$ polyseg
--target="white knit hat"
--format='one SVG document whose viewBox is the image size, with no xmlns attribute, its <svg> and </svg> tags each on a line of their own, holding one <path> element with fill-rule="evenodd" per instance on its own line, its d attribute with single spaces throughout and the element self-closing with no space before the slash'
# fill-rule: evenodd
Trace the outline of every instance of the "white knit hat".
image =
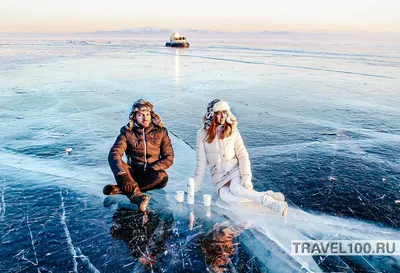
<svg viewBox="0 0 400 273">
<path fill-rule="evenodd" d="M 226 101 L 220 100 L 220 101 L 214 104 L 213 107 L 213 112 L 222 111 L 230 111 L 230 107 L 229 105 Z"/>
</svg>

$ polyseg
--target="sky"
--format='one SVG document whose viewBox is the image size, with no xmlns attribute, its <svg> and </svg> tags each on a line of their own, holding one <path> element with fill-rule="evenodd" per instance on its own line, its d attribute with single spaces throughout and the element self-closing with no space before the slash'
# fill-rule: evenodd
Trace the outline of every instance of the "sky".
<svg viewBox="0 0 400 273">
<path fill-rule="evenodd" d="M 0 0 L 0 32 L 24 32 L 57 33 L 86 32 L 101 30 L 111 30 L 132 29 L 142 27 L 149 27 L 167 29 L 195 29 L 231 31 L 336 31 L 400 32 L 400 0 L 251 0 L 239 1 L 213 0 L 187 1 L 177 0 L 170 1 L 162 0 L 46 0 Z"/>
</svg>

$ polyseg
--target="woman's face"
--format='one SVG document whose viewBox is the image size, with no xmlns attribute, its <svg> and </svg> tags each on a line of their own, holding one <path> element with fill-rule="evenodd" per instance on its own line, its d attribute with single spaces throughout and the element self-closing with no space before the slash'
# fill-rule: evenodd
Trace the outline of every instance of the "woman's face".
<svg viewBox="0 0 400 273">
<path fill-rule="evenodd" d="M 227 115 L 227 111 L 225 110 L 223 111 L 218 111 L 214 113 L 215 117 L 215 119 L 218 125 L 224 125 L 226 121 Z"/>
</svg>

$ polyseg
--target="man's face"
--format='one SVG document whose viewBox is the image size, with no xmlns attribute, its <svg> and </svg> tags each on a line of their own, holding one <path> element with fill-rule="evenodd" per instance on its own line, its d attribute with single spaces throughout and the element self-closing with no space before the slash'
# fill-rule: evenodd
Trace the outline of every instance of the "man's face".
<svg viewBox="0 0 400 273">
<path fill-rule="evenodd" d="M 142 127 L 145 128 L 149 127 L 151 123 L 151 113 L 148 111 L 137 111 L 135 117 L 137 124 Z"/>
<path fill-rule="evenodd" d="M 216 112 L 215 113 L 215 117 L 217 124 L 222 125 L 224 125 L 226 121 L 227 115 L 227 111 L 218 111 Z"/>
</svg>

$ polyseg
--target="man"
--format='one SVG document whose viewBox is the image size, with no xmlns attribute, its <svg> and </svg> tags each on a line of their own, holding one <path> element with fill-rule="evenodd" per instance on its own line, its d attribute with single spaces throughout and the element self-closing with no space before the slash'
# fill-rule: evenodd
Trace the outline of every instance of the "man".
<svg viewBox="0 0 400 273">
<path fill-rule="evenodd" d="M 129 117 L 130 121 L 127 125 L 121 128 L 120 133 L 110 151 L 108 158 L 109 164 L 114 175 L 117 185 L 106 185 L 103 190 L 104 195 L 124 194 L 129 198 L 131 202 L 138 205 L 140 211 L 145 212 L 150 201 L 150 197 L 141 193 L 154 189 L 162 188 L 166 186 L 168 179 L 168 174 L 164 171 L 173 164 L 174 154 L 170 139 L 167 130 L 163 125 L 161 118 L 154 110 L 153 104 L 147 100 L 140 99 L 134 103 Z M 126 154 L 127 164 L 122 159 L 124 153 Z"/>
</svg>

